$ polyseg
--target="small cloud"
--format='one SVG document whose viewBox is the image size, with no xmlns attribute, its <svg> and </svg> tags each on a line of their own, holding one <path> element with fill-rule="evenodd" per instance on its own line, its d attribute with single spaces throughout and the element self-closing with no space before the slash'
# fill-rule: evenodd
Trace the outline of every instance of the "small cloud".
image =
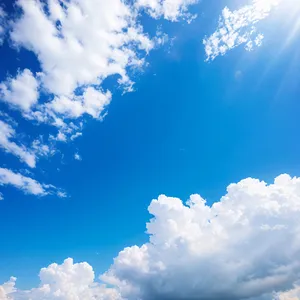
<svg viewBox="0 0 300 300">
<path fill-rule="evenodd" d="M 82 160 L 82 157 L 77 153 L 74 154 L 74 159 L 80 161 Z"/>
<path fill-rule="evenodd" d="M 67 193 L 63 191 L 58 191 L 57 194 L 58 197 L 61 198 L 66 198 L 67 197 Z"/>
<path fill-rule="evenodd" d="M 77 132 L 71 136 L 70 139 L 73 141 L 77 138 L 83 135 L 82 134 L 81 132 Z"/>
</svg>

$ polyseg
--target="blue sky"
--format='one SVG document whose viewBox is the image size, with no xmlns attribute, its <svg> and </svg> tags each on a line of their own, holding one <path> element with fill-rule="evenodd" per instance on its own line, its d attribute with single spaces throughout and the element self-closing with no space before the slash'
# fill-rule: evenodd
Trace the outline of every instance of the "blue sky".
<svg viewBox="0 0 300 300">
<path fill-rule="evenodd" d="M 246 178 L 257 178 L 271 184 L 276 176 L 286 173 L 300 177 L 300 145 L 298 141 L 300 104 L 299 99 L 300 90 L 299 19 L 294 12 L 300 9 L 295 1 L 290 0 L 273 7 L 265 16 L 254 22 L 257 32 L 253 36 L 253 49 L 246 51 L 244 46 L 249 40 L 239 46 L 238 40 L 222 55 L 215 50 L 216 57 L 211 58 L 204 45 L 218 28 L 218 19 L 225 7 L 242 14 L 248 3 L 251 12 L 255 9 L 255 1 L 203 1 L 199 3 L 184 1 L 175 18 L 162 8 L 151 11 L 143 3 L 138 20 L 148 38 L 156 44 L 149 52 L 129 47 L 145 60 L 143 66 L 124 67 L 129 72 L 122 85 L 116 81 L 123 75 L 111 74 L 99 86 L 92 80 L 85 84 L 79 84 L 73 69 L 66 62 L 68 55 L 57 62 L 61 77 L 52 81 L 51 69 L 46 67 L 55 57 L 46 41 L 37 42 L 26 30 L 26 14 L 30 15 L 30 9 L 23 8 L 30 2 L 22 0 L 13 7 L 9 0 L 3 3 L 3 43 L 0 49 L 1 64 L 0 71 L 1 119 L 18 133 L 10 138 L 25 151 L 35 156 L 36 163 L 33 168 L 1 140 L 0 167 L 24 178 L 20 186 L 10 183 L 7 175 L 0 174 L 2 200 L 0 204 L 0 224 L 2 240 L 0 248 L 0 282 L 7 282 L 11 276 L 18 277 L 17 286 L 20 290 L 41 286 L 38 271 L 54 262 L 60 264 L 70 256 L 76 262 L 86 262 L 93 267 L 96 277 L 111 269 L 114 276 L 140 288 L 142 294 L 129 293 L 116 284 L 118 292 L 125 299 L 165 299 L 166 294 L 150 294 L 144 284 L 129 278 L 118 264 L 118 252 L 127 247 L 150 243 L 145 224 L 150 218 L 147 208 L 152 200 L 162 194 L 186 201 L 191 194 L 199 194 L 207 200 L 208 207 L 225 195 L 227 186 Z M 83 91 L 89 87 L 104 95 L 108 89 L 112 97 L 96 117 L 91 114 L 89 108 L 70 118 L 70 110 L 53 105 L 51 114 L 67 123 L 66 127 L 54 126 L 46 104 L 63 97 L 80 102 Z M 15 99 L 10 79 L 22 74 L 27 68 L 38 83 L 39 95 L 29 109 L 23 107 L 27 96 L 19 93 Z M 263 201 L 268 196 L 253 184 L 239 186 L 241 190 L 230 194 L 233 200 L 236 194 L 242 199 L 248 193 Z M 270 201 L 279 193 L 278 199 L 288 203 L 295 198 L 300 199 L 299 182 L 290 181 L 298 187 L 293 189 L 293 195 L 281 188 L 270 194 Z M 294 276 L 292 280 L 267 288 L 259 299 L 271 299 L 268 293 L 288 291 L 299 279 Z M 24 177 L 34 179 L 37 184 L 50 184 L 54 186 L 42 186 L 42 193 L 25 188 Z M 67 78 L 69 69 L 74 78 L 76 90 L 69 92 L 61 91 L 68 85 Z M 43 121 L 28 117 L 34 111 L 43 112 Z M 47 299 L 75 300 L 75 296 L 56 298 L 50 293 Z M 236 31 L 241 37 L 252 25 L 248 25 Z M 198 15 L 189 22 L 185 16 L 187 12 Z M 201 289 L 185 292 L 191 297 L 200 293 Z M 260 33 L 264 36 L 261 44 L 254 45 Z M 44 155 L 39 152 L 43 144 L 49 147 Z M 77 126 L 72 132 L 62 131 L 71 128 L 71 121 Z M 231 299 L 244 299 L 244 294 L 236 294 Z M 57 132 L 63 132 L 65 140 L 60 140 Z M 32 143 L 35 139 L 40 142 L 35 150 Z M 162 216 L 154 214 L 159 226 Z M 18 293 L 15 289 L 11 295 L 19 300 Z M 204 295 L 215 295 L 213 291 L 203 291 Z M 18 29 L 18 24 L 23 17 L 25 23 Z M 105 76 L 96 70 L 95 78 Z M 156 232 L 163 232 L 166 225 L 162 225 Z M 154 40 L 164 35 L 164 42 Z M 134 80 L 133 90 L 125 93 L 132 84 Z M 79 299 L 95 299 L 85 295 Z M 78 71 L 85 63 L 78 62 Z M 77 132 L 83 135 L 72 139 Z M 5 88 L 13 92 L 5 95 Z M 257 240 L 253 240 L 252 247 L 256 247 Z M 111 295 L 104 299 L 118 299 Z M 85 55 L 91 55 L 87 46 Z M 288 222 L 285 216 L 280 223 Z M 35 72 L 45 72 L 41 77 Z M 31 4 L 38 5 L 39 1 L 35 0 Z M 284 235 L 277 245 L 283 243 Z M 117 262 L 112 267 L 114 257 Z"/>
</svg>

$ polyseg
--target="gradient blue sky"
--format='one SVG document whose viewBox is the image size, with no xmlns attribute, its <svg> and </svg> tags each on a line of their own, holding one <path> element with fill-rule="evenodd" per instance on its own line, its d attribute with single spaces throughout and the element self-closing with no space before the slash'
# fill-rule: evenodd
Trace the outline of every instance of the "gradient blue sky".
<svg viewBox="0 0 300 300">
<path fill-rule="evenodd" d="M 300 176 L 299 112 L 300 40 L 298 34 L 283 48 L 287 36 L 293 29 L 294 24 L 278 11 L 257 25 L 265 37 L 262 45 L 249 52 L 240 46 L 209 62 L 205 62 L 206 57 L 202 40 L 216 29 L 218 17 L 225 5 L 235 9 L 238 1 L 217 1 L 204 1 L 192 7 L 192 11 L 198 13 L 198 17 L 190 24 L 183 22 L 156 21 L 145 15 L 141 19 L 146 30 L 155 32 L 157 24 L 174 40 L 150 52 L 146 59 L 149 64 L 142 71 L 134 74 L 135 92 L 123 94 L 111 78 L 104 83 L 113 91 L 112 101 L 108 108 L 108 114 L 102 122 L 87 117 L 82 137 L 59 146 L 59 152 L 52 157 L 41 159 L 33 171 L 36 181 L 50 183 L 66 191 L 69 197 L 61 199 L 54 195 L 39 197 L 24 194 L 11 186 L 0 186 L 5 198 L 0 203 L 1 244 L 0 249 L 0 282 L 4 282 L 11 275 L 18 277 L 18 287 L 23 288 L 38 284 L 37 271 L 55 260 L 59 262 L 68 257 L 72 257 L 77 261 L 86 261 L 92 265 L 97 274 L 104 272 L 120 250 L 129 245 L 140 245 L 146 241 L 145 221 L 149 219 L 147 208 L 151 200 L 162 194 L 187 199 L 191 193 L 200 193 L 210 204 L 220 199 L 228 184 L 249 177 L 259 178 L 269 182 L 282 173 Z M 4 81 L 8 73 L 16 75 L 16 70 L 26 68 L 37 71 L 39 65 L 33 53 L 21 48 L 19 52 L 10 47 L 10 41 L 6 40 L 0 50 L 0 81 Z M 10 114 L 19 124 L 18 129 L 29 137 L 38 133 L 49 134 L 52 130 L 43 125 L 35 126 L 21 118 L 17 112 L 10 110 L 5 103 L 1 103 L 1 111 Z M 19 170 L 27 168 L 15 157 L 1 150 L 0 155 L 1 167 Z M 8 13 L 14 11 L 9 0 L 4 3 Z M 73 155 L 78 152 L 82 158 L 81 162 L 76 160 Z"/>
</svg>

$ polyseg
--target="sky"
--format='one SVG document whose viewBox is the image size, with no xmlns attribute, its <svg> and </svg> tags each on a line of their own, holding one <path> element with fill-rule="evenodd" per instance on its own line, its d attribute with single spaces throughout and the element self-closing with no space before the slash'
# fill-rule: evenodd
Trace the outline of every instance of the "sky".
<svg viewBox="0 0 300 300">
<path fill-rule="evenodd" d="M 295 0 L 201 0 L 110 0 L 1 0 L 0 8 L 0 300 L 216 300 L 294 300 L 300 299 L 300 155 L 299 129 L 300 27 L 300 4 Z"/>
</svg>

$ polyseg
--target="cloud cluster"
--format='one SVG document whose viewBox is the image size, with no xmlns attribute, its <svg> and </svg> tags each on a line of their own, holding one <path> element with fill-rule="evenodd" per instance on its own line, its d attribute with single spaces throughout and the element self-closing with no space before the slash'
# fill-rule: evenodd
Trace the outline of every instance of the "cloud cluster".
<svg viewBox="0 0 300 300">
<path fill-rule="evenodd" d="M 14 141 L 18 137 L 15 126 L 1 121 L 0 134 L 0 148 L 5 151 L 14 155 L 19 158 L 21 162 L 32 168 L 36 166 L 38 156 L 48 156 L 53 154 L 52 146 L 58 142 L 65 142 L 72 141 L 81 136 L 84 122 L 83 118 L 87 116 L 100 120 L 106 115 L 106 110 L 112 99 L 113 95 L 103 84 L 106 78 L 114 76 L 116 86 L 126 91 L 132 91 L 134 83 L 131 74 L 142 67 L 149 52 L 154 48 L 164 43 L 166 39 L 165 34 L 158 31 L 152 36 L 145 32 L 140 19 L 140 11 L 148 5 L 136 2 L 125 2 L 121 0 L 104 1 L 100 0 L 16 0 L 14 8 L 19 12 L 11 18 L 0 6 L 0 45 L 6 33 L 9 40 L 9 45 L 16 49 L 24 48 L 35 55 L 39 64 L 39 70 L 32 71 L 29 64 L 24 70 L 17 70 L 16 75 L 9 76 L 0 83 L 0 101 L 7 105 L 10 110 L 18 111 L 25 120 L 36 125 L 43 124 L 53 127 L 56 133 L 49 126 L 49 132 L 41 132 L 43 146 L 39 140 L 30 141 L 30 146 Z M 166 19 L 174 20 L 186 14 L 188 5 L 193 4 L 196 0 L 165 0 L 161 5 L 162 10 L 159 14 L 164 15 Z"/>
<path fill-rule="evenodd" d="M 253 47 L 261 45 L 264 37 L 261 33 L 257 32 L 256 24 L 260 21 L 268 17 L 272 10 L 277 7 L 281 0 L 253 0 L 252 3 L 244 6 L 239 9 L 232 11 L 229 8 L 225 7 L 219 19 L 219 24 L 217 30 L 210 36 L 204 39 L 203 43 L 204 43 L 207 60 L 214 60 L 218 55 L 223 55 L 228 51 L 242 44 L 245 44 L 245 49 L 249 51 L 253 49 Z"/>
<path fill-rule="evenodd" d="M 204 199 L 197 195 L 192 195 L 186 205 L 179 199 L 162 195 L 150 204 L 149 211 L 154 217 L 147 225 L 147 231 L 150 236 L 149 242 L 140 247 L 136 246 L 127 248 L 120 252 L 109 271 L 102 277 L 105 281 L 118 286 L 125 299 L 203 299 L 264 299 L 273 299 L 277 292 L 288 290 L 299 280 L 300 270 L 299 254 L 300 250 L 300 178 L 292 178 L 287 175 L 281 175 L 270 185 L 258 180 L 249 178 L 228 187 L 227 194 L 211 206 L 207 205 Z"/>
<path fill-rule="evenodd" d="M 7 20 L 7 14 L 0 7 L 0 44 L 4 35 L 4 25 L 9 24 L 9 30 L 7 34 L 11 45 L 16 48 L 24 48 L 34 53 L 40 65 L 40 72 L 33 72 L 29 66 L 23 70 L 18 70 L 15 77 L 9 76 L 0 84 L 0 101 L 6 103 L 9 109 L 18 110 L 27 121 L 32 122 L 36 125 L 42 123 L 56 127 L 57 134 L 41 132 L 43 143 L 39 140 L 33 140 L 28 145 L 17 141 L 18 137 L 15 124 L 0 121 L 0 148 L 6 152 L 14 155 L 31 168 L 35 167 L 39 156 L 53 156 L 52 146 L 58 142 L 72 141 L 82 135 L 83 121 L 83 116 L 88 115 L 96 119 L 102 119 L 112 98 L 111 92 L 102 87 L 103 81 L 110 76 L 115 75 L 117 79 L 116 84 L 128 91 L 132 90 L 133 82 L 130 77 L 130 70 L 140 68 L 144 63 L 145 57 L 156 44 L 162 42 L 159 37 L 150 38 L 139 22 L 139 15 L 135 6 L 120 0 L 105 1 L 99 0 L 73 0 L 69 1 L 57 0 L 17 0 L 15 7 L 21 12 L 13 19 Z"/>
<path fill-rule="evenodd" d="M 113 76 L 115 85 L 125 91 L 132 91 L 134 82 L 132 76 L 133 70 L 139 70 L 145 63 L 146 58 L 150 51 L 166 41 L 165 33 L 158 31 L 152 36 L 145 31 L 140 13 L 145 12 L 155 19 L 163 18 L 170 21 L 191 20 L 194 16 L 189 13 L 189 7 L 199 0 L 141 0 L 131 1 L 113 0 L 109 1 L 93 0 L 17 0 L 14 7 L 19 11 L 11 19 L 0 6 L 0 45 L 5 34 L 9 40 L 8 44 L 16 49 L 24 48 L 35 55 L 39 64 L 39 70 L 32 71 L 29 65 L 24 70 L 18 70 L 14 76 L 9 76 L 0 83 L 0 101 L 4 102 L 10 109 L 18 111 L 22 117 L 36 125 L 44 124 L 41 141 L 33 140 L 27 145 L 17 141 L 16 128 L 11 124 L 1 123 L 0 134 L 0 148 L 5 151 L 14 155 L 31 168 L 35 167 L 39 156 L 51 156 L 58 142 L 73 141 L 82 134 L 84 117 L 102 120 L 113 97 L 111 91 L 103 84 L 107 78 Z M 255 27 L 256 23 L 267 17 L 280 0 L 254 0 L 253 3 L 231 12 L 228 8 L 224 8 L 217 31 L 204 40 L 207 60 L 213 60 L 216 56 L 225 54 L 229 50 L 245 42 L 248 51 L 255 45 L 260 45 L 264 36 L 256 32 Z M 49 132 L 45 132 L 45 127 L 49 125 Z"/>
<path fill-rule="evenodd" d="M 91 92 L 84 87 L 90 85 L 100 86 L 104 79 L 112 75 L 119 75 L 123 85 L 132 85 L 127 73 L 127 67 L 140 67 L 143 63 L 141 55 L 150 51 L 153 47 L 153 43 L 143 31 L 142 27 L 137 23 L 136 14 L 130 6 L 119 0 L 105 1 L 83 0 L 71 1 L 48 0 L 45 4 L 37 0 L 19 0 L 17 3 L 24 13 L 14 24 L 10 36 L 15 45 L 23 47 L 35 53 L 41 65 L 42 70 L 41 83 L 48 92 L 60 97 L 55 99 L 56 104 L 61 101 L 64 106 L 65 99 L 60 96 L 74 96 L 75 89 L 82 87 L 83 91 L 79 95 Z M 76 105 L 70 105 L 70 110 L 74 110 L 74 115 L 78 114 Z"/>
<path fill-rule="evenodd" d="M 149 210 L 153 217 L 147 225 L 147 231 L 150 236 L 149 242 L 141 246 L 132 246 L 121 251 L 108 271 L 100 277 L 102 282 L 95 281 L 92 267 L 85 263 L 75 265 L 70 258 L 61 265 L 53 264 L 40 271 L 41 283 L 39 287 L 26 291 L 21 291 L 14 288 L 15 278 L 0 288 L 1 293 L 15 300 L 55 299 L 66 300 L 125 299 L 129 300 L 168 299 L 176 300 L 191 299 L 211 300 L 218 299 L 285 300 L 300 299 L 299 289 L 300 263 L 299 257 L 300 249 L 300 178 L 292 178 L 288 175 L 281 175 L 275 179 L 274 183 L 269 185 L 262 181 L 250 178 L 228 186 L 226 195 L 210 207 L 200 195 L 192 195 L 185 204 L 179 199 L 162 195 L 150 203 Z"/>
</svg>

